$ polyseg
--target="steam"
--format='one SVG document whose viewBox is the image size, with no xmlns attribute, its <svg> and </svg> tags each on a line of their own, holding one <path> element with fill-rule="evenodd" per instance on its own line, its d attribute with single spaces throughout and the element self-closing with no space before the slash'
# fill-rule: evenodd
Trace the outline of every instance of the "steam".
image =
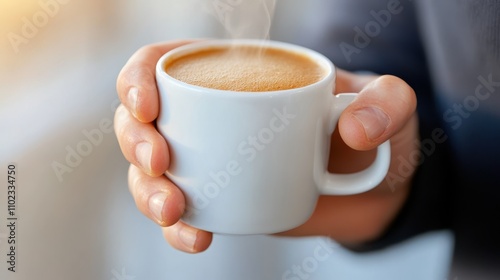
<svg viewBox="0 0 500 280">
<path fill-rule="evenodd" d="M 221 23 L 230 39 L 269 39 L 269 35 L 276 2 L 278 0 L 209 0 L 209 4 L 208 11 Z"/>
</svg>

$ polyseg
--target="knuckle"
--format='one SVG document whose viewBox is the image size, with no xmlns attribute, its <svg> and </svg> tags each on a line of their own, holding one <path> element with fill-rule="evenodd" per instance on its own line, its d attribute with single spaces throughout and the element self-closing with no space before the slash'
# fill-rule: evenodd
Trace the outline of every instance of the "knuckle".
<svg viewBox="0 0 500 280">
<path fill-rule="evenodd" d="M 392 75 L 384 75 L 379 77 L 376 81 L 374 86 L 380 88 L 380 92 L 396 107 L 397 107 L 399 112 L 413 112 L 416 107 L 416 95 L 412 87 L 400 78 Z"/>
<path fill-rule="evenodd" d="M 118 137 L 119 141 L 122 135 L 123 136 L 125 125 L 126 127 L 127 120 L 129 116 L 128 110 L 126 108 L 123 104 L 120 104 L 116 110 L 115 112 L 114 119 L 114 128 L 115 132 Z"/>
<path fill-rule="evenodd" d="M 130 190 L 132 195 L 139 203 L 147 200 L 148 198 L 148 194 L 147 192 L 149 183 L 148 179 L 144 176 L 140 170 L 140 169 L 133 165 L 132 164 L 129 170 L 129 178 L 128 178 Z"/>
</svg>

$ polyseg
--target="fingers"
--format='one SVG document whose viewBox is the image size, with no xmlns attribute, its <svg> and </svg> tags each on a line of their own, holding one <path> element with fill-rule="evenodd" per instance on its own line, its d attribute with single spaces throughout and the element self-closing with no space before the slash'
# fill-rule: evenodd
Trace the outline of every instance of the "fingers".
<svg viewBox="0 0 500 280">
<path fill-rule="evenodd" d="M 374 148 L 390 138 L 398 132 L 408 122 L 415 111 L 417 101 L 413 89 L 401 79 L 390 75 L 386 75 L 370 80 L 363 81 L 368 82 L 359 92 L 359 96 L 350 104 L 342 114 L 339 121 L 339 131 L 343 139 L 347 145 L 356 150 L 369 150 Z M 357 86 L 361 86 L 363 82 L 359 82 Z M 367 76 L 362 78 L 369 79 Z"/>
<path fill-rule="evenodd" d="M 191 227 L 187 225 L 181 221 L 180 221 L 173 225 L 173 226 L 162 228 L 163 234 L 168 243 L 173 247 L 179 250 L 190 253 L 196 253 L 201 252 L 207 249 L 210 245 L 212 241 L 213 233 L 208 232 Z"/>
<path fill-rule="evenodd" d="M 120 147 L 125 157 L 129 162 L 138 167 L 145 173 L 154 177 L 162 175 L 167 169 L 170 161 L 168 147 L 166 141 L 151 123 L 142 123 L 135 119 L 123 105 L 120 105 L 115 112 L 115 118 L 114 122 L 115 130 Z"/>
<path fill-rule="evenodd" d="M 170 50 L 193 41 L 172 41 L 172 42 L 149 45 L 141 48 L 131 57 L 123 68 L 118 76 L 117 83 L 117 91 L 122 104 L 140 121 L 145 123 L 153 121 L 158 116 L 159 106 L 158 94 L 155 79 L 155 72 L 156 64 L 162 55 Z"/>
<path fill-rule="evenodd" d="M 129 174 L 128 178 L 129 184 L 129 189 L 139 210 L 146 216 L 161 226 L 170 226 L 178 222 L 184 211 L 185 207 L 185 201 L 183 193 L 170 181 L 165 176 L 155 177 L 151 177 L 144 173 L 138 168 L 133 165 L 131 165 L 129 169 Z"/>
<path fill-rule="evenodd" d="M 184 212 L 185 208 L 185 200 L 181 191 L 171 182 L 165 176 L 155 177 L 151 177 L 145 174 L 138 168 L 131 164 L 129 171 L 129 188 L 138 209 L 146 216 L 161 226 L 165 239 L 175 248 L 190 253 L 202 252 L 208 248 L 212 240 L 212 233 L 201 230 L 188 226 L 179 220 Z"/>
<path fill-rule="evenodd" d="M 151 45 L 142 48 L 135 53 L 124 66 L 117 79 L 117 91 L 122 103 L 116 111 L 115 116 L 115 131 L 122 151 L 127 160 L 132 163 L 129 170 L 129 187 L 137 206 L 142 213 L 163 227 L 164 236 L 173 247 L 186 252 L 194 253 L 206 250 L 210 245 L 212 238 L 212 233 L 193 228 L 179 221 L 185 209 L 185 200 L 181 191 L 164 176 L 160 176 L 167 170 L 169 163 L 169 156 L 167 143 L 157 131 L 152 122 L 158 117 L 159 105 L 158 92 L 156 87 L 155 74 L 156 63 L 164 53 L 179 46 L 192 42 L 193 41 L 173 41 L 173 42 Z"/>
</svg>

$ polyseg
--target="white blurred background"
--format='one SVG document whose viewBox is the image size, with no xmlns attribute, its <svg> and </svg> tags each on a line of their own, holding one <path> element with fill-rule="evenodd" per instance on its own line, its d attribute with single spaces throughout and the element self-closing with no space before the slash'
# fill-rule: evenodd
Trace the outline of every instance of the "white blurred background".
<svg viewBox="0 0 500 280">
<path fill-rule="evenodd" d="M 224 31 L 217 19 L 206 10 L 207 5 L 213 4 L 213 0 L 105 0 L 0 0 L 0 154 L 0 184 L 5 187 L 7 163 L 15 163 L 17 167 L 17 194 L 16 273 L 7 271 L 7 192 L 6 187 L 0 188 L 0 279 L 44 280 L 75 279 L 127 280 L 186 279 L 391 279 L 446 279 L 453 239 L 448 232 L 430 233 L 383 251 L 356 255 L 318 237 L 294 239 L 263 236 L 216 236 L 209 250 L 197 256 L 175 251 L 165 242 L 158 227 L 138 212 L 127 189 L 126 174 L 128 165 L 121 154 L 114 134 L 110 129 L 117 102 L 115 79 L 122 66 L 134 51 L 145 44 L 178 38 L 225 36 Z M 272 39 L 288 41 L 295 29 L 315 19 L 303 13 L 319 1 L 278 0 L 271 35 Z M 316 253 L 321 247 L 325 253 L 320 260 Z M 84 153 L 79 156 L 68 156 L 79 149 Z M 91 133 L 95 137 L 93 143 L 87 138 Z M 67 164 L 68 157 L 73 166 Z"/>
</svg>

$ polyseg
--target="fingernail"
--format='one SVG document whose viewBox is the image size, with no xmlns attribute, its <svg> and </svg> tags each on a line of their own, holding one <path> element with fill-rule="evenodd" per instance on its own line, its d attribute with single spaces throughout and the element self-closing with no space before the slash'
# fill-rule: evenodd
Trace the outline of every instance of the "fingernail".
<svg viewBox="0 0 500 280">
<path fill-rule="evenodd" d="M 372 140 L 376 139 L 382 135 L 388 127 L 390 123 L 390 120 L 388 115 L 380 109 L 376 107 L 368 107 L 355 111 L 353 114 L 363 126 L 366 134 L 369 139 Z"/>
<path fill-rule="evenodd" d="M 136 147 L 136 158 L 141 166 L 141 167 L 145 169 L 147 173 L 151 173 L 151 163 L 152 145 L 148 142 L 140 142 Z"/>
<path fill-rule="evenodd" d="M 136 110 L 138 95 L 139 91 L 137 87 L 132 87 L 129 89 L 128 96 L 128 100 L 131 112 L 135 117 L 136 115 Z"/>
<path fill-rule="evenodd" d="M 195 250 L 195 245 L 196 243 L 198 230 L 195 229 L 190 227 L 185 226 L 180 229 L 179 233 L 179 237 L 181 241 L 189 250 L 194 252 Z"/>
<path fill-rule="evenodd" d="M 165 201 L 167 197 L 167 193 L 163 192 L 160 192 L 155 194 L 149 198 L 149 209 L 150 211 L 158 221 L 162 222 L 163 221 L 162 212 Z"/>
</svg>

